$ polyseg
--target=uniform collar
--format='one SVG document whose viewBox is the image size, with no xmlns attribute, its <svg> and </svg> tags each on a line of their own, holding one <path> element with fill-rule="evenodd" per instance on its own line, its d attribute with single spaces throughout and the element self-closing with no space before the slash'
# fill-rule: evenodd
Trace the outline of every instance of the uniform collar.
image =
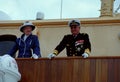
<svg viewBox="0 0 120 82">
<path fill-rule="evenodd" d="M 22 34 L 21 37 L 21 39 L 25 40 L 24 39 L 25 34 Z M 29 34 L 27 38 L 31 36 L 33 34 L 30 34 L 30 36 Z"/>
<path fill-rule="evenodd" d="M 79 33 L 76 35 L 71 35 L 75 38 L 79 35 L 81 34 Z"/>
</svg>

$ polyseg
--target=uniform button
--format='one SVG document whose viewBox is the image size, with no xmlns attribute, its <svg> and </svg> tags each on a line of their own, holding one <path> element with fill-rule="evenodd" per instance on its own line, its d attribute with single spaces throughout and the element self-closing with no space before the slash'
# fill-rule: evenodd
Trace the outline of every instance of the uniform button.
<svg viewBox="0 0 120 82">
<path fill-rule="evenodd" d="M 69 46 L 69 44 L 65 45 L 68 46 Z"/>
<path fill-rule="evenodd" d="M 72 55 L 75 56 L 75 54 Z"/>
</svg>

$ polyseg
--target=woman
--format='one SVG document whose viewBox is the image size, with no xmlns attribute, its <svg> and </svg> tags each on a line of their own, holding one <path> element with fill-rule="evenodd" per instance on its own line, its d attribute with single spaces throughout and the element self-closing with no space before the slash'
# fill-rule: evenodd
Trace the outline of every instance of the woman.
<svg viewBox="0 0 120 82">
<path fill-rule="evenodd" d="M 32 35 L 32 31 L 36 28 L 35 27 L 31 22 L 27 21 L 22 24 L 24 25 L 21 25 L 20 29 L 21 33 L 22 31 L 23 33 L 20 38 L 19 37 L 16 41 L 16 43 L 12 49 L 10 50 L 9 55 L 11 55 L 11 56 L 15 54 L 17 50 L 19 50 L 18 57 L 19 58 L 26 58 L 33 57 L 35 59 L 39 59 L 37 58 L 41 57 L 39 44 L 38 37 L 36 35 Z"/>
</svg>

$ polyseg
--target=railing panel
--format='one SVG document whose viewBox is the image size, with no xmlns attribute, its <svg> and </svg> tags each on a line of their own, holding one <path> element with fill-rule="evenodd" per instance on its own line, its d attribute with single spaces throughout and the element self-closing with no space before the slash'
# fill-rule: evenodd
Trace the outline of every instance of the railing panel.
<svg viewBox="0 0 120 82">
<path fill-rule="evenodd" d="M 80 57 L 67 57 L 55 58 L 51 60 L 50 60 L 46 58 L 41 58 L 36 60 L 34 59 L 16 59 L 18 64 L 20 73 L 21 73 L 22 77 L 20 82 L 120 82 L 120 57 L 118 56 L 116 57 L 90 57 L 85 59 Z"/>
</svg>

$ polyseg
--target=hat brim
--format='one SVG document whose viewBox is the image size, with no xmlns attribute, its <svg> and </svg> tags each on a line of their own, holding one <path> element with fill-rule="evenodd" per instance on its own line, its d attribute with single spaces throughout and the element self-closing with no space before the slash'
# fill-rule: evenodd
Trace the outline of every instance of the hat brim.
<svg viewBox="0 0 120 82">
<path fill-rule="evenodd" d="M 70 24 L 70 28 L 72 26 L 80 26 L 80 24 L 76 22 L 76 23 L 73 24 L 73 23 Z"/>
<path fill-rule="evenodd" d="M 32 28 L 32 32 L 35 28 L 35 26 L 33 25 L 24 25 L 26 26 L 21 26 L 20 29 L 21 32 L 23 32 L 23 29 L 28 26 L 30 26 Z"/>
</svg>

